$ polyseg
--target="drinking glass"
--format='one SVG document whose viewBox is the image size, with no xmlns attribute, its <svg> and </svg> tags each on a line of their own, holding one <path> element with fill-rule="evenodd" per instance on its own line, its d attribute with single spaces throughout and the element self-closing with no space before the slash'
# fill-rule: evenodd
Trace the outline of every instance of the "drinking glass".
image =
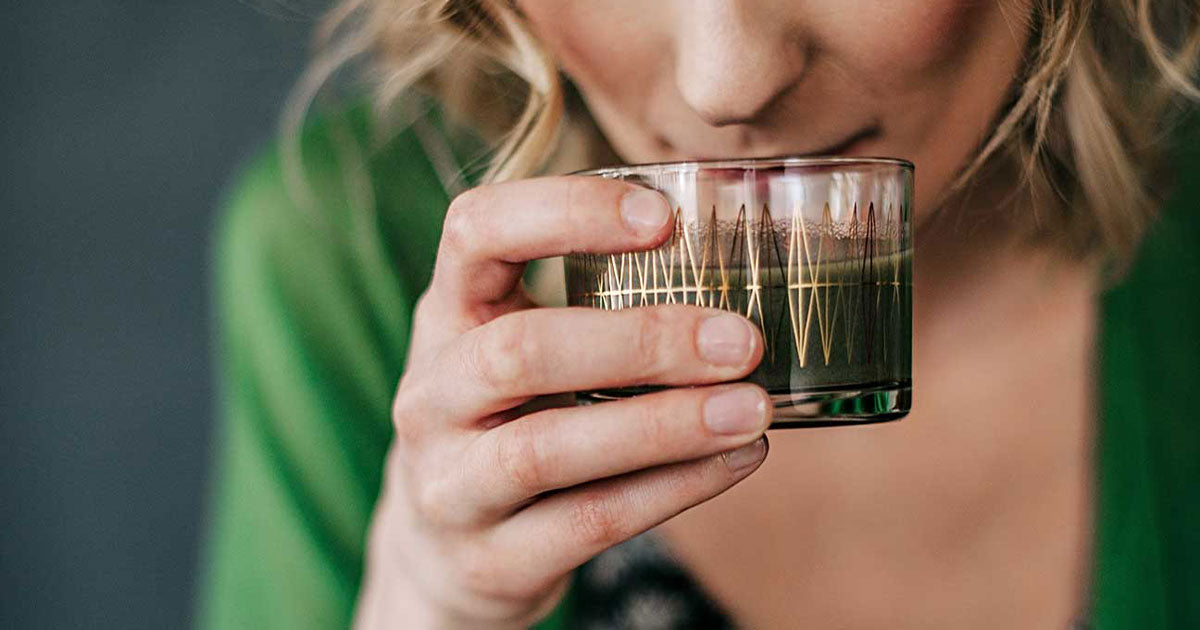
<svg viewBox="0 0 1200 630">
<path fill-rule="evenodd" d="M 624 180 L 661 191 L 674 209 L 674 232 L 665 244 L 652 250 L 612 254 L 576 254 L 565 257 L 568 304 L 613 310 L 663 304 L 689 304 L 738 312 L 761 329 L 765 345 L 763 360 L 747 380 L 766 388 L 776 411 L 772 428 L 861 424 L 902 418 L 911 407 L 912 163 L 896 158 L 830 158 L 749 159 L 669 163 L 601 168 L 580 174 Z M 627 397 L 662 388 L 651 385 L 579 392 L 586 402 Z"/>
</svg>

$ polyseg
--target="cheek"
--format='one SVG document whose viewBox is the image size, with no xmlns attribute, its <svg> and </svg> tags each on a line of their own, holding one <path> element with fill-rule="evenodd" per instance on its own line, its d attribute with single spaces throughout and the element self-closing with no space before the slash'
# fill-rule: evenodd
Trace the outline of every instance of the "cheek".
<svg viewBox="0 0 1200 630">
<path fill-rule="evenodd" d="M 830 67 L 835 66 L 851 82 L 883 123 L 887 152 L 914 160 L 918 169 L 917 188 L 918 208 L 935 199 L 970 160 L 974 150 L 984 140 L 1018 71 L 1028 32 L 1028 5 L 1022 0 L 971 1 L 967 0 L 911 0 L 907 2 L 872 2 L 868 0 L 846 0 L 838 5 L 846 9 L 826 14 L 818 43 Z"/>
<path fill-rule="evenodd" d="M 538 38 L 560 64 L 563 70 L 578 82 L 610 93 L 624 91 L 623 86 L 647 85 L 646 81 L 657 74 L 670 58 L 665 34 L 657 32 L 654 25 L 664 23 L 665 17 L 659 15 L 666 3 L 651 3 L 647 6 L 629 2 L 564 2 L 560 0 L 521 0 L 520 6 Z"/>
<path fill-rule="evenodd" d="M 866 81 L 878 88 L 896 88 L 905 91 L 944 79 L 969 53 L 986 11 L 995 9 L 987 4 L 968 0 L 926 0 L 899 2 L 879 2 L 875 0 L 842 0 L 836 2 L 837 9 L 814 15 L 813 31 L 818 40 L 818 46 L 856 75 L 855 82 Z"/>
</svg>

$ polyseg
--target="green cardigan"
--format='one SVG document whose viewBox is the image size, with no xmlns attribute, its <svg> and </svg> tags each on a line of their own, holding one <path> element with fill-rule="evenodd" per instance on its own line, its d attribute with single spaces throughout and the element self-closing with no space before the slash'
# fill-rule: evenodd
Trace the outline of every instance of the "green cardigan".
<svg viewBox="0 0 1200 630">
<path fill-rule="evenodd" d="M 277 152 L 267 152 L 248 166 L 228 196 L 216 236 L 214 288 L 219 339 L 219 424 L 214 486 L 200 589 L 199 628 L 335 628 L 349 625 L 363 569 L 364 538 L 380 485 L 380 475 L 391 434 L 389 404 L 406 355 L 414 302 L 429 280 L 448 196 L 421 144 L 409 130 L 381 146 L 374 142 L 368 117 L 359 109 L 312 124 L 301 137 L 315 204 L 299 207 L 289 199 Z M 1099 488 L 1094 576 L 1094 625 L 1099 629 L 1200 627 L 1200 411 L 1195 396 L 1200 384 L 1200 136 L 1193 133 L 1180 152 L 1180 184 L 1125 282 L 1104 296 L 1099 370 L 1102 417 L 1097 448 Z M 351 157 L 364 153 L 369 178 L 355 180 Z M 561 628 L 562 608 L 541 627 Z"/>
</svg>

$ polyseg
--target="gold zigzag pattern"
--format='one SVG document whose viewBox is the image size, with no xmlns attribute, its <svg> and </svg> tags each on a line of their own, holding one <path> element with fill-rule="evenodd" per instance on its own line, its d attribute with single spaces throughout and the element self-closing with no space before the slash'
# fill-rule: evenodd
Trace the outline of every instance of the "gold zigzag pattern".
<svg viewBox="0 0 1200 630">
<path fill-rule="evenodd" d="M 827 202 L 818 224 L 803 220 L 798 208 L 788 220 L 776 221 L 765 203 L 756 220 L 742 205 L 732 225 L 718 221 L 715 206 L 706 222 L 685 222 L 681 207 L 674 212 L 675 229 L 671 239 L 660 248 L 643 252 L 586 256 L 589 278 L 594 279 L 595 290 L 577 294 L 572 302 L 612 310 L 639 306 L 685 303 L 737 312 L 758 324 L 763 330 L 767 356 L 774 359 L 778 343 L 792 343 L 801 367 L 807 365 L 811 344 L 820 343 L 820 359 L 828 366 L 835 357 L 834 330 L 839 323 L 845 332 L 845 361 L 855 363 L 855 348 L 863 347 L 868 356 L 856 358 L 869 364 L 876 318 L 885 295 L 898 305 L 910 280 L 903 272 L 905 253 L 891 249 L 881 255 L 878 243 L 895 243 L 897 226 L 891 205 L 878 216 L 872 202 L 862 218 L 856 204 L 849 221 L 834 222 Z M 721 231 L 731 232 L 727 252 L 722 246 Z M 865 287 L 875 287 L 874 300 L 868 299 Z M 775 293 L 786 289 L 786 301 Z M 777 306 L 786 303 L 786 314 Z"/>
</svg>

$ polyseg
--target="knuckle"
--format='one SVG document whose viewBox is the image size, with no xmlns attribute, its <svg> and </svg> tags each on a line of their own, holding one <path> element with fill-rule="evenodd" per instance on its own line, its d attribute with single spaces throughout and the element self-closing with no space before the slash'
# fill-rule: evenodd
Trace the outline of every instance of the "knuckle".
<svg viewBox="0 0 1200 630">
<path fill-rule="evenodd" d="M 423 327 L 424 323 L 433 319 L 436 309 L 436 300 L 433 294 L 433 285 L 431 284 L 419 296 L 414 306 L 413 313 L 413 328 Z"/>
<path fill-rule="evenodd" d="M 420 423 L 416 421 L 417 415 L 413 410 L 412 397 L 406 387 L 401 387 L 397 391 L 392 403 L 391 411 L 395 434 L 395 441 L 401 448 L 408 448 L 416 443 L 419 435 Z"/>
<path fill-rule="evenodd" d="M 588 220 L 587 213 L 581 211 L 581 204 L 587 204 L 590 198 L 583 189 L 585 185 L 580 182 L 575 178 L 568 178 L 564 184 L 565 191 L 564 198 L 558 218 L 559 225 L 555 232 L 559 235 L 555 247 L 561 251 L 569 252 L 578 250 L 578 235 L 585 234 L 587 230 L 594 228 L 594 223 Z"/>
<path fill-rule="evenodd" d="M 512 428 L 502 436 L 496 447 L 497 469 L 510 480 L 524 497 L 534 496 L 548 488 L 548 467 L 538 446 L 538 439 L 530 423 L 517 420 L 508 425 Z"/>
<path fill-rule="evenodd" d="M 570 506 L 568 527 L 576 541 L 588 547 L 601 549 L 610 547 L 625 539 L 626 531 L 611 501 L 595 493 L 586 493 Z"/>
<path fill-rule="evenodd" d="M 663 405 L 654 398 L 643 398 L 634 411 L 638 443 L 652 452 L 666 454 L 677 450 L 681 441 L 678 437 L 672 435 L 672 425 L 670 418 L 678 415 L 678 405 L 670 403 Z M 680 392 L 681 396 L 693 395 L 691 391 Z"/>
<path fill-rule="evenodd" d="M 509 391 L 526 380 L 531 374 L 533 357 L 537 351 L 537 341 L 520 318 L 509 317 L 493 320 L 493 324 L 487 328 L 486 333 L 478 336 L 470 356 L 471 366 L 484 384 L 498 391 Z"/>
<path fill-rule="evenodd" d="M 458 195 L 449 205 L 443 226 L 442 241 L 444 246 L 452 250 L 460 251 L 468 248 L 473 241 L 477 232 L 476 223 L 484 213 L 479 211 L 485 194 L 478 189 L 470 189 Z"/>
<path fill-rule="evenodd" d="M 416 451 L 437 426 L 437 422 L 433 421 L 437 413 L 430 404 L 439 389 L 427 370 L 422 370 L 414 363 L 402 376 L 392 401 L 391 409 L 396 445 L 404 450 Z"/>
<path fill-rule="evenodd" d="M 669 367 L 669 353 L 666 345 L 669 329 L 668 314 L 664 309 L 648 307 L 635 310 L 640 311 L 637 316 L 637 324 L 634 331 L 633 349 L 638 360 L 642 362 L 644 371 L 650 376 L 658 376 Z"/>
<path fill-rule="evenodd" d="M 451 524 L 449 505 L 451 497 L 447 491 L 443 483 L 427 479 L 419 480 L 414 479 L 409 488 L 409 495 L 413 510 L 422 522 L 436 525 Z"/>
</svg>

